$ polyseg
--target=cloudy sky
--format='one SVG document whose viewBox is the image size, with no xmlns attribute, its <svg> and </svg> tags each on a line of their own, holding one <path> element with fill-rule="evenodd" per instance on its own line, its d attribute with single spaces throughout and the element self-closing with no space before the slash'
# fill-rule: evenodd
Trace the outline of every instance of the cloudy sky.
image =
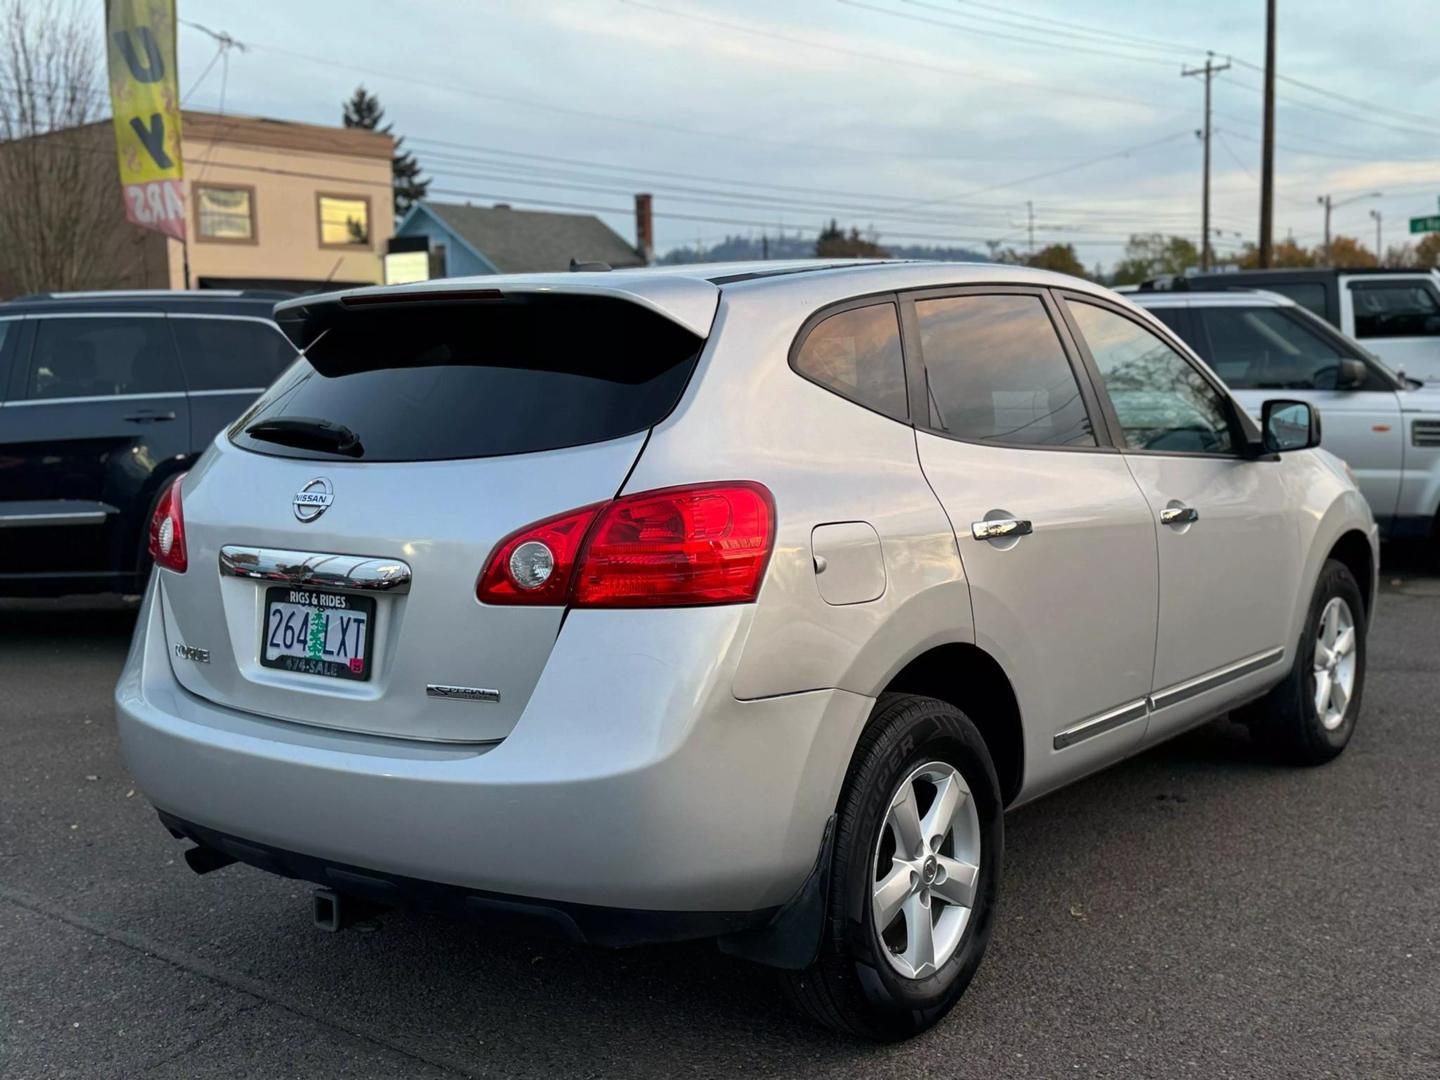
<svg viewBox="0 0 1440 1080">
<path fill-rule="evenodd" d="M 1037 243 L 1073 241 L 1087 264 L 1112 263 L 1134 230 L 1199 234 L 1202 82 L 1178 74 L 1214 53 L 1235 63 L 1215 81 L 1214 216 L 1222 252 L 1255 237 L 1258 202 L 1263 0 L 1212 0 L 1203 4 L 1126 0 L 550 0 L 307 0 L 303 3 L 180 0 L 180 18 L 229 33 L 250 47 L 213 66 L 215 42 L 193 26 L 180 29 L 181 83 L 195 106 L 228 111 L 313 122 L 338 122 L 340 103 L 360 81 L 379 95 L 390 119 L 433 178 L 435 199 L 596 210 L 625 237 L 633 236 L 630 192 L 654 191 L 658 248 L 714 241 L 729 233 L 814 229 L 831 215 L 897 243 L 1026 246 L 1027 201 L 1033 203 Z M 1409 215 L 1436 212 L 1440 185 L 1440 24 L 1432 0 L 1279 0 L 1278 66 L 1279 83 L 1276 232 L 1313 245 L 1324 227 L 1316 196 L 1382 193 L 1335 210 L 1334 229 L 1374 243 L 1373 208 L 1382 212 L 1386 245 L 1400 241 Z"/>
</svg>

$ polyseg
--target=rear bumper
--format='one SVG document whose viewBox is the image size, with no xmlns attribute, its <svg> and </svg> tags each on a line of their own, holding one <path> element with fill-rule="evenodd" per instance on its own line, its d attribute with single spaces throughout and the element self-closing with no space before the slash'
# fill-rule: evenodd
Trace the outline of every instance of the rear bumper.
<svg viewBox="0 0 1440 1080">
<path fill-rule="evenodd" d="M 230 836 L 161 812 L 158 816 L 169 831 L 204 847 L 279 876 L 307 881 L 387 907 L 416 910 L 493 923 L 521 931 L 605 947 L 621 947 L 715 937 L 757 928 L 767 923 L 779 909 L 771 908 L 739 912 L 634 910 L 498 894 L 347 865 Z"/>
<path fill-rule="evenodd" d="M 587 939 L 594 908 L 668 915 L 700 912 L 718 918 L 667 920 L 692 937 L 739 927 L 744 912 L 762 915 L 787 901 L 811 868 L 871 700 L 835 689 L 738 702 L 729 688 L 752 613 L 745 607 L 571 613 L 524 713 L 509 736 L 494 747 L 445 745 L 339 732 L 258 717 L 209 703 L 184 690 L 174 679 L 152 583 L 116 694 L 118 731 L 128 766 L 153 805 L 195 839 L 217 835 L 271 853 L 268 869 L 335 886 L 330 867 L 387 881 L 461 890 L 461 907 L 535 900 L 566 915 Z"/>
</svg>

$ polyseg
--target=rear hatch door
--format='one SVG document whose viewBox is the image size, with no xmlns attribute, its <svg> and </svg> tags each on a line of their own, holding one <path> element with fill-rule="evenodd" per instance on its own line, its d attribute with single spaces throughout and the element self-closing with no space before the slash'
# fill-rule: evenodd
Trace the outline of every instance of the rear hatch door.
<svg viewBox="0 0 1440 1080">
<path fill-rule="evenodd" d="M 287 329 L 308 351 L 214 446 L 183 484 L 183 515 L 189 566 L 184 575 L 160 570 L 162 600 L 174 671 L 184 688 L 218 704 L 288 721 L 414 739 L 485 743 L 503 738 L 521 714 L 559 633 L 563 608 L 481 605 L 474 590 L 488 555 L 506 535 L 541 518 L 613 498 L 632 469 L 651 427 L 672 410 L 690 378 L 704 338 L 653 308 L 621 296 L 488 292 L 389 302 L 310 301 Z"/>
</svg>

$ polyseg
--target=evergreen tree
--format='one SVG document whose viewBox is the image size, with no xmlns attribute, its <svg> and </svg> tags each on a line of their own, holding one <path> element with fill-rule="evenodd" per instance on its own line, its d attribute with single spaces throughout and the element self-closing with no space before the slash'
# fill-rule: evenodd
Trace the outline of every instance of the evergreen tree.
<svg viewBox="0 0 1440 1080">
<path fill-rule="evenodd" d="M 394 212 L 398 219 L 414 204 L 425 196 L 432 180 L 420 178 L 421 168 L 413 154 L 402 150 L 403 138 L 395 138 L 392 173 Z M 377 131 L 383 134 L 391 134 L 393 125 L 387 124 L 381 127 L 384 111 L 376 96 L 367 92 L 362 84 L 343 106 L 343 122 L 345 127 Z"/>
<path fill-rule="evenodd" d="M 838 221 L 832 218 L 829 224 L 821 229 L 815 244 L 815 256 L 823 258 L 851 258 L 862 257 L 881 258 L 888 257 L 888 253 L 875 242 L 862 236 L 857 227 L 852 227 L 848 234 L 838 226 Z"/>
</svg>

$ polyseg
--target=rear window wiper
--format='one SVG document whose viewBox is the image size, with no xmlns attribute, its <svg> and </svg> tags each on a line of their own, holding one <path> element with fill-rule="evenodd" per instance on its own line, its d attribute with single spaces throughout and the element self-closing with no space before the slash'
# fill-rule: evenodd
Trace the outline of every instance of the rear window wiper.
<svg viewBox="0 0 1440 1080">
<path fill-rule="evenodd" d="M 326 451 L 358 458 L 363 456 L 363 446 L 356 433 L 344 425 L 316 418 L 304 417 L 291 417 L 256 421 L 245 429 L 245 433 L 255 439 L 298 448 Z"/>
</svg>

